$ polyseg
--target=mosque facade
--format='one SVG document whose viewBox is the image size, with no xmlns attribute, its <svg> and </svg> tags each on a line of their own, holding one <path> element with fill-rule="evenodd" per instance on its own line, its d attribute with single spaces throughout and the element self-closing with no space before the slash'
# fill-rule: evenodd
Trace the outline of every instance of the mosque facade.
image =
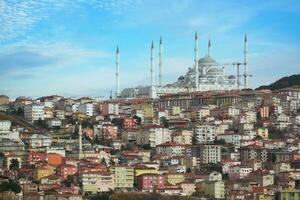
<svg viewBox="0 0 300 200">
<path fill-rule="evenodd" d="M 151 57 L 150 64 L 151 82 L 150 86 L 130 88 L 125 88 L 119 95 L 119 97 L 124 98 L 148 97 L 152 98 L 156 98 L 162 95 L 183 92 L 209 91 L 218 90 L 239 90 L 240 81 L 239 77 L 244 77 L 244 88 L 247 88 L 247 38 L 245 35 L 244 48 L 244 62 L 240 63 L 236 62 L 229 65 L 237 66 L 237 74 L 226 74 L 224 70 L 229 64 L 221 64 L 211 57 L 211 44 L 210 39 L 208 45 L 208 50 L 207 55 L 199 59 L 197 55 L 198 48 L 197 43 L 198 38 L 196 33 L 195 38 L 195 50 L 194 48 L 195 56 L 195 61 L 193 67 L 188 68 L 186 74 L 179 77 L 176 82 L 164 85 L 161 85 L 162 80 L 161 79 L 161 66 L 159 68 L 159 84 L 155 86 L 153 79 L 154 79 L 153 70 L 153 43 L 151 46 Z M 160 39 L 159 56 L 160 65 L 161 65 L 162 45 L 162 41 Z M 244 72 L 242 76 L 239 74 L 239 70 L 240 65 L 244 67 Z"/>
</svg>

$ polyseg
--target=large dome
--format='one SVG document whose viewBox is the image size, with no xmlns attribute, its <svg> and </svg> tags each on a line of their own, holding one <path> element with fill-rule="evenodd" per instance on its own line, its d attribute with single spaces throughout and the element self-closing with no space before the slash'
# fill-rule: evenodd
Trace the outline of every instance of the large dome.
<svg viewBox="0 0 300 200">
<path fill-rule="evenodd" d="M 201 65 L 212 64 L 216 64 L 216 61 L 212 58 L 210 56 L 206 56 L 204 57 L 200 59 L 199 58 L 198 64 Z"/>
</svg>

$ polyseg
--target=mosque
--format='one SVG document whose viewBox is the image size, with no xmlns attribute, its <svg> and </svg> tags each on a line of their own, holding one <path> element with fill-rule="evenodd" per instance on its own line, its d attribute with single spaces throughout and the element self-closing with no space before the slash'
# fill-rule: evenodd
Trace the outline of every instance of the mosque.
<svg viewBox="0 0 300 200">
<path fill-rule="evenodd" d="M 152 41 L 150 60 L 150 70 L 151 78 L 150 85 L 143 87 L 141 86 L 133 88 L 126 88 L 119 94 L 119 49 L 117 49 L 116 60 L 116 97 L 125 98 L 145 97 L 156 98 L 162 95 L 183 92 L 209 91 L 216 90 L 240 90 L 240 77 L 244 77 L 244 88 L 248 88 L 248 80 L 247 65 L 247 37 L 245 34 L 244 43 L 244 62 L 219 63 L 211 57 L 211 42 L 209 38 L 207 55 L 199 59 L 198 58 L 198 36 L 196 32 L 194 40 L 195 45 L 194 52 L 194 63 L 193 67 L 190 67 L 185 75 L 179 77 L 177 81 L 170 84 L 162 85 L 162 39 L 160 39 L 159 48 L 159 82 L 156 86 L 154 82 L 153 54 L 154 46 Z M 229 75 L 225 74 L 224 67 L 233 66 L 236 68 L 236 75 L 231 74 Z M 240 73 L 240 67 L 244 66 L 244 71 L 242 75 Z"/>
</svg>

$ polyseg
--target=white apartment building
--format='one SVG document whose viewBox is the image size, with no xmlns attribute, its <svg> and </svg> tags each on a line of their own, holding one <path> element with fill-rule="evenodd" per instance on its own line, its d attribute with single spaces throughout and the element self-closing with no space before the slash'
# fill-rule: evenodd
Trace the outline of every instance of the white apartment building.
<svg viewBox="0 0 300 200">
<path fill-rule="evenodd" d="M 51 108 L 55 108 L 53 107 L 55 106 L 53 101 L 44 101 L 43 103 L 45 107 Z"/>
<path fill-rule="evenodd" d="M 82 188 L 83 192 L 89 192 L 93 193 L 102 192 L 108 192 L 112 190 L 114 190 L 114 176 L 115 175 L 104 172 L 85 172 L 80 175 L 80 180 L 82 184 Z"/>
<path fill-rule="evenodd" d="M 9 131 L 11 127 L 11 121 L 7 120 L 1 120 L 0 123 L 0 131 Z"/>
<path fill-rule="evenodd" d="M 239 109 L 235 107 L 229 107 L 228 110 L 228 115 L 231 116 L 238 116 L 240 113 L 240 109 Z"/>
<path fill-rule="evenodd" d="M 86 103 L 84 104 L 80 104 L 78 108 L 78 111 L 85 114 L 89 117 L 92 117 L 94 114 L 94 105 L 90 103 Z"/>
<path fill-rule="evenodd" d="M 150 147 L 154 147 L 157 145 L 167 142 L 171 141 L 171 131 L 167 128 L 163 128 L 162 126 L 156 125 L 150 125 L 143 127 L 142 132 L 142 133 L 137 135 L 137 143 L 141 145 L 146 144 L 150 144 Z"/>
<path fill-rule="evenodd" d="M 119 115 L 119 104 L 115 103 L 104 103 L 103 106 L 102 110 L 102 114 L 107 115 Z"/>
<path fill-rule="evenodd" d="M 200 121 L 205 117 L 210 115 L 210 110 L 207 108 L 203 108 L 197 111 L 197 119 Z"/>
<path fill-rule="evenodd" d="M 234 144 L 234 145 L 239 147 L 241 142 L 242 136 L 238 134 L 222 134 L 224 135 L 219 135 L 217 136 L 217 140 L 221 140 L 221 139 L 225 140 L 226 143 Z"/>
<path fill-rule="evenodd" d="M 192 151 L 192 155 L 200 159 L 200 162 L 203 163 L 207 164 L 208 163 L 219 163 L 221 160 L 221 145 L 200 145 L 196 146 L 193 146 Z"/>
<path fill-rule="evenodd" d="M 51 119 L 47 120 L 47 123 L 48 127 L 52 128 L 55 127 L 59 127 L 63 124 L 62 123 L 60 119 Z"/>
<path fill-rule="evenodd" d="M 65 111 L 63 110 L 55 110 L 54 114 L 55 112 L 55 117 L 61 120 L 64 120 L 65 118 Z"/>
<path fill-rule="evenodd" d="M 19 132 L 15 129 L 11 131 L 10 128 L 11 130 L 11 121 L 7 120 L 1 120 L 0 123 L 0 138 L 4 138 L 17 140 L 21 139 L 19 137 Z"/>
<path fill-rule="evenodd" d="M 156 154 L 161 154 L 171 156 L 184 156 L 186 155 L 186 151 L 187 145 L 184 145 L 171 142 L 167 142 L 156 146 Z"/>
<path fill-rule="evenodd" d="M 71 112 L 75 113 L 79 112 L 79 105 L 81 104 L 77 103 L 73 103 L 75 104 L 69 105 L 66 106 L 66 110 L 67 112 Z"/>
<path fill-rule="evenodd" d="M 33 134 L 29 139 L 29 144 L 31 148 L 50 147 L 52 142 L 51 137 L 45 136 L 46 135 L 37 134 Z"/>
<path fill-rule="evenodd" d="M 195 127 L 194 131 L 195 139 L 196 137 L 196 142 L 199 144 L 213 143 L 215 139 L 216 135 L 216 130 L 215 126 L 204 124 L 203 125 L 199 125 Z"/>
<path fill-rule="evenodd" d="M 192 145 L 193 131 L 185 130 L 179 130 L 177 131 L 172 134 L 172 141 L 173 141 L 179 144 Z"/>
<path fill-rule="evenodd" d="M 45 105 L 37 104 L 28 104 L 30 105 L 26 105 L 24 111 L 24 116 L 27 121 L 32 122 L 36 121 L 40 119 L 43 120 L 45 119 L 44 106 Z"/>
</svg>

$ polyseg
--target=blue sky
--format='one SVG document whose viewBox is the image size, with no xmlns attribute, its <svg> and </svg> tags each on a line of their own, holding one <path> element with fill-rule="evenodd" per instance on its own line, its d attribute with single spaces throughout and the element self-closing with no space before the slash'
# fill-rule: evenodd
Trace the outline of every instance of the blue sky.
<svg viewBox="0 0 300 200">
<path fill-rule="evenodd" d="M 115 49 L 118 44 L 121 52 L 120 62 L 121 88 L 149 84 L 150 80 L 149 59 L 149 47 L 152 40 L 154 41 L 156 54 L 159 37 L 162 36 L 164 45 L 163 69 L 164 83 L 173 82 L 193 65 L 193 32 L 198 31 L 201 57 L 206 54 L 208 37 L 212 38 L 212 56 L 219 62 L 228 62 L 242 60 L 243 52 L 243 34 L 247 31 L 249 51 L 249 71 L 253 76 L 250 80 L 250 87 L 256 87 L 262 84 L 268 84 L 283 76 L 300 73 L 300 0 L 275 0 L 271 1 L 251 0 L 244 1 L 224 0 L 207 1 L 199 0 L 27 0 L 0 0 L 0 92 L 14 98 L 18 96 L 30 96 L 35 97 L 44 95 L 57 94 L 67 96 L 109 96 L 109 91 L 115 89 Z M 158 63 L 155 67 L 157 81 Z M 233 72 L 232 67 L 228 67 L 227 72 Z M 159 63 L 156 55 L 155 62 Z"/>
</svg>

